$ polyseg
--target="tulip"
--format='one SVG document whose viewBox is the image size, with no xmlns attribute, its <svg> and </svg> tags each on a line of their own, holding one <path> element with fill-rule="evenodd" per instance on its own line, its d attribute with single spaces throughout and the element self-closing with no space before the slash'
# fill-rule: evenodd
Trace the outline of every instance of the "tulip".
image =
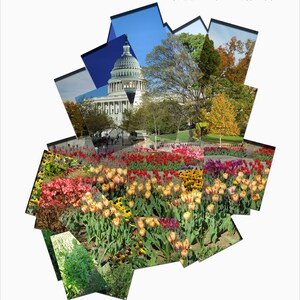
<svg viewBox="0 0 300 300">
<path fill-rule="evenodd" d="M 179 250 L 182 248 L 182 242 L 178 241 L 175 243 L 175 248 Z"/>
<path fill-rule="evenodd" d="M 133 208 L 135 203 L 133 202 L 135 201 L 129 201 L 128 204 L 129 207 L 132 208 Z"/>
<path fill-rule="evenodd" d="M 236 205 L 239 201 L 239 195 L 237 194 L 233 194 L 231 197 L 232 200 Z"/>
<path fill-rule="evenodd" d="M 267 181 L 267 178 L 262 178 L 261 183 L 261 184 L 265 185 Z"/>
<path fill-rule="evenodd" d="M 115 186 L 114 182 L 110 181 L 109 184 L 110 190 L 113 191 L 114 191 L 115 187 Z"/>
<path fill-rule="evenodd" d="M 208 186 L 205 188 L 205 191 L 207 194 L 211 194 L 212 192 L 212 187 Z"/>
<path fill-rule="evenodd" d="M 112 179 L 113 175 L 113 173 L 112 172 L 108 172 L 106 175 L 107 180 L 108 179 Z"/>
<path fill-rule="evenodd" d="M 220 188 L 218 192 L 220 195 L 224 195 L 224 191 L 225 193 L 224 189 Z"/>
<path fill-rule="evenodd" d="M 102 184 L 102 186 L 101 187 L 103 192 L 105 192 L 109 191 L 109 185 L 107 184 Z"/>
<path fill-rule="evenodd" d="M 229 194 L 231 195 L 234 194 L 235 190 L 236 190 L 236 186 L 232 186 L 227 189 Z"/>
<path fill-rule="evenodd" d="M 102 214 L 104 217 L 104 218 L 108 218 L 110 215 L 110 210 L 109 209 L 105 209 Z"/>
<path fill-rule="evenodd" d="M 151 220 L 148 225 L 153 228 L 153 226 L 154 228 L 156 224 L 154 220 Z"/>
<path fill-rule="evenodd" d="M 97 181 L 101 184 L 105 183 L 103 182 L 105 181 L 103 176 L 99 176 L 97 179 Z"/>
<path fill-rule="evenodd" d="M 188 209 L 192 211 L 194 211 L 196 206 L 195 202 L 192 202 L 188 204 Z"/>
<path fill-rule="evenodd" d="M 188 250 L 187 249 L 183 249 L 181 252 L 181 256 L 184 258 L 186 258 L 188 255 Z"/>
<path fill-rule="evenodd" d="M 241 176 L 237 176 L 235 180 L 237 183 L 241 183 L 242 179 L 242 177 Z"/>
<path fill-rule="evenodd" d="M 151 196 L 151 192 L 150 191 L 146 191 L 144 196 L 145 196 L 146 199 L 149 199 Z"/>
<path fill-rule="evenodd" d="M 244 198 L 246 195 L 246 191 L 244 190 L 240 192 L 239 196 L 240 198 Z"/>
<path fill-rule="evenodd" d="M 244 175 L 244 174 L 241 170 L 239 173 L 238 171 L 238 176 L 241 177 L 245 176 Z"/>
<path fill-rule="evenodd" d="M 212 194 L 216 194 L 218 191 L 218 187 L 215 185 L 211 187 L 211 192 Z"/>
<path fill-rule="evenodd" d="M 139 231 L 139 235 L 141 236 L 145 236 L 146 232 L 146 229 L 145 228 L 141 228 Z"/>
<path fill-rule="evenodd" d="M 213 213 L 215 209 L 215 208 L 214 204 L 210 204 L 207 206 L 207 210 L 211 213 Z"/>
<path fill-rule="evenodd" d="M 225 190 L 227 186 L 226 185 L 225 183 L 221 183 L 220 186 L 221 189 Z"/>
<path fill-rule="evenodd" d="M 156 184 L 157 182 L 157 178 L 156 177 L 152 177 L 151 180 L 152 184 Z"/>
<path fill-rule="evenodd" d="M 251 191 L 254 192 L 256 191 L 258 187 L 255 185 L 254 184 L 251 188 Z"/>
<path fill-rule="evenodd" d="M 189 239 L 185 239 L 182 243 L 182 247 L 185 249 L 188 249 L 190 244 L 188 240 Z"/>
<path fill-rule="evenodd" d="M 219 188 L 221 183 L 220 179 L 218 178 L 217 177 L 214 181 L 214 186 L 216 186 L 216 188 Z"/>
<path fill-rule="evenodd" d="M 117 168 L 117 174 L 122 175 L 123 171 L 123 169 L 121 168 Z"/>
<path fill-rule="evenodd" d="M 259 194 L 253 194 L 251 197 L 252 200 L 256 202 L 256 200 L 257 202 L 260 198 Z"/>
<path fill-rule="evenodd" d="M 110 207 L 110 201 L 106 198 L 104 198 L 103 201 L 104 206 L 108 207 L 109 205 Z"/>
<path fill-rule="evenodd" d="M 212 199 L 213 202 L 217 203 L 219 199 L 219 195 L 217 194 L 213 194 Z"/>
<path fill-rule="evenodd" d="M 186 220 L 190 220 L 191 214 L 190 212 L 186 212 L 183 214 L 183 218 Z"/>
<path fill-rule="evenodd" d="M 265 168 L 264 170 L 264 174 L 268 175 L 270 171 L 270 169 L 269 168 Z"/>
<path fill-rule="evenodd" d="M 126 178 L 127 174 L 127 169 L 123 169 L 123 176 L 125 176 Z"/>
<path fill-rule="evenodd" d="M 90 167 L 89 171 L 93 173 L 94 171 L 94 167 Z"/>
<path fill-rule="evenodd" d="M 178 206 L 179 202 L 178 198 L 177 200 L 176 198 L 172 203 L 173 206 Z"/>
<path fill-rule="evenodd" d="M 140 228 L 144 228 L 145 227 L 144 223 L 142 219 L 139 219 L 137 223 L 138 227 Z"/>
<path fill-rule="evenodd" d="M 151 191 L 151 187 L 152 188 L 150 184 L 146 184 L 145 187 L 146 191 Z"/>
<path fill-rule="evenodd" d="M 119 183 L 121 185 L 123 185 L 127 180 L 122 176 L 120 176 Z"/>
<path fill-rule="evenodd" d="M 119 227 L 120 225 L 120 218 L 117 217 L 113 219 L 112 222 L 114 226 Z"/>
<path fill-rule="evenodd" d="M 243 190 L 247 190 L 248 186 L 244 183 L 241 184 L 241 189 Z"/>
<path fill-rule="evenodd" d="M 196 204 L 201 204 L 201 198 L 200 197 L 196 197 L 194 200 Z"/>
<path fill-rule="evenodd" d="M 176 237 L 176 232 L 170 232 L 170 237 L 172 241 L 175 241 Z"/>
<path fill-rule="evenodd" d="M 104 206 L 102 202 L 97 202 L 95 206 L 97 207 L 97 210 L 101 210 L 105 207 Z"/>
<path fill-rule="evenodd" d="M 75 207 L 80 207 L 78 206 L 82 203 L 80 202 L 82 201 L 78 200 L 72 205 Z"/>
<path fill-rule="evenodd" d="M 226 179 L 228 178 L 229 174 L 227 173 L 223 173 L 223 178 Z"/>
<path fill-rule="evenodd" d="M 112 178 L 114 179 L 112 179 L 114 184 L 118 185 L 120 182 L 120 177 L 121 176 L 117 175 Z"/>
<path fill-rule="evenodd" d="M 85 213 L 86 213 L 90 210 L 89 209 L 87 205 L 83 205 L 81 208 L 81 210 Z"/>
<path fill-rule="evenodd" d="M 104 167 L 102 166 L 104 165 L 99 165 L 98 168 L 100 173 L 102 171 Z"/>
<path fill-rule="evenodd" d="M 138 191 L 141 192 L 143 191 L 144 187 L 144 186 L 141 182 L 138 186 Z"/>
<path fill-rule="evenodd" d="M 261 175 L 256 175 L 255 178 L 256 181 L 261 182 Z"/>
<path fill-rule="evenodd" d="M 164 190 L 163 193 L 164 196 L 167 197 L 171 195 L 171 191 L 169 190 Z"/>
<path fill-rule="evenodd" d="M 258 187 L 259 192 L 260 191 L 264 190 L 264 185 L 263 184 L 259 184 Z"/>
</svg>

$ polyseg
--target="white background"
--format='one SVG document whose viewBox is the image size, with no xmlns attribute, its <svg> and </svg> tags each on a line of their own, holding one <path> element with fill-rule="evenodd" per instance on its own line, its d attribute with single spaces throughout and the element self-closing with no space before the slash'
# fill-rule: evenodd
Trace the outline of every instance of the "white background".
<svg viewBox="0 0 300 300">
<path fill-rule="evenodd" d="M 202 263 L 196 263 L 184 270 L 179 263 L 136 271 L 129 294 L 129 300 L 144 299 L 244 299 L 299 299 L 299 5 L 298 1 L 220 0 L 163 0 L 158 2 L 163 19 L 174 29 L 200 15 L 206 24 L 213 18 L 259 31 L 258 37 L 246 83 L 259 89 L 246 135 L 247 139 L 275 146 L 276 152 L 261 211 L 247 216 L 233 217 L 244 240 Z M 66 299 L 62 283 L 57 281 L 40 231 L 33 229 L 34 218 L 24 213 L 42 153 L 47 143 L 74 135 L 74 133 L 54 83 L 53 79 L 82 67 L 80 55 L 106 42 L 110 21 L 109 16 L 153 3 L 141 0 L 132 1 L 116 0 L 112 1 L 88 0 L 41 1 L 35 0 L 1 0 L 1 68 L 2 74 L 1 97 L 1 295 L 3 300 L 22 299 Z M 92 294 L 81 299 L 113 299 L 104 295 Z"/>
</svg>

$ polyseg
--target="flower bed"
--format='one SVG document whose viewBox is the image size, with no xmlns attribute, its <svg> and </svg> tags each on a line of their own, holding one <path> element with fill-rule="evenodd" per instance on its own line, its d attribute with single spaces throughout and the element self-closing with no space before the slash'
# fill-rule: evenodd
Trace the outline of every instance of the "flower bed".
<svg viewBox="0 0 300 300">
<path fill-rule="evenodd" d="M 207 156 L 217 155 L 220 156 L 231 156 L 236 157 L 243 158 L 247 156 L 247 152 L 245 148 L 241 147 L 205 147 L 204 150 L 204 155 Z"/>
</svg>

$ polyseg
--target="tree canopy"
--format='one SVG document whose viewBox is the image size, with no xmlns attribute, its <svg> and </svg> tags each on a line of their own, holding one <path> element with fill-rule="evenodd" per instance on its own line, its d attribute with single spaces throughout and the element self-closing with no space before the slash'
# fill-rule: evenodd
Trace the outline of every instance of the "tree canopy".
<svg viewBox="0 0 300 300">
<path fill-rule="evenodd" d="M 115 126 L 113 121 L 111 117 L 110 117 L 103 111 L 101 109 L 94 100 L 85 100 L 84 102 L 80 104 L 80 110 L 82 114 L 84 120 L 90 134 L 91 135 L 97 134 L 97 135 L 101 136 L 101 133 L 106 130 L 114 127 Z"/>
<path fill-rule="evenodd" d="M 64 104 L 65 108 L 67 112 L 73 127 L 75 131 L 77 137 L 85 136 L 88 135 L 88 130 L 85 123 L 82 115 L 80 110 L 80 106 L 78 103 L 70 101 L 65 101 Z"/>
</svg>

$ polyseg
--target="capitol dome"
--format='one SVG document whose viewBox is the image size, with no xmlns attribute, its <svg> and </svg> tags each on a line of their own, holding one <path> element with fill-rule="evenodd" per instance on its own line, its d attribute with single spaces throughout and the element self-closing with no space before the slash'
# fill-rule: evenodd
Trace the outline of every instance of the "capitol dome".
<svg viewBox="0 0 300 300">
<path fill-rule="evenodd" d="M 130 83 L 130 86 L 135 87 L 139 90 L 144 90 L 144 86 L 143 82 L 144 80 L 139 62 L 130 52 L 130 46 L 128 42 L 127 37 L 123 47 L 123 53 L 121 57 L 117 59 L 111 72 L 111 78 L 108 82 L 109 94 L 123 91 L 124 87 Z"/>
</svg>

